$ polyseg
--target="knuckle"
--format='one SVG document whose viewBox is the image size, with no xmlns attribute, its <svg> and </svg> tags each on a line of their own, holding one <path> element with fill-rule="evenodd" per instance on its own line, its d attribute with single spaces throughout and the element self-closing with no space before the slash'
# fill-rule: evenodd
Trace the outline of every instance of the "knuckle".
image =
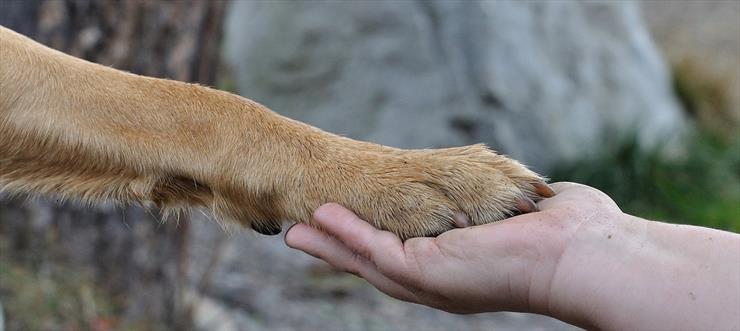
<svg viewBox="0 0 740 331">
<path fill-rule="evenodd" d="M 340 269 L 345 272 L 361 277 L 361 266 L 366 262 L 365 258 L 357 254 L 353 254 L 350 260 L 350 262 L 340 267 Z"/>
</svg>

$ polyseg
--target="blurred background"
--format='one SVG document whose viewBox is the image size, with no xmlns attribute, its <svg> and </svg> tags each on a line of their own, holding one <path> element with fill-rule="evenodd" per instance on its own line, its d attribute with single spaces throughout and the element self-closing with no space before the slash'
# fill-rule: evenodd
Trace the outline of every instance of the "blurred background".
<svg viewBox="0 0 740 331">
<path fill-rule="evenodd" d="M 49 46 L 92 61 L 141 74 L 197 82 L 244 95 L 283 114 L 341 135 L 406 148 L 446 147 L 482 142 L 519 160 L 556 181 L 567 180 L 593 185 L 611 195 L 626 212 L 662 221 L 695 224 L 736 232 L 740 231 L 740 4 L 735 0 L 658 1 L 196 1 L 0 0 L 0 23 Z M 568 325 L 542 316 L 508 313 L 454 315 L 388 298 L 354 276 L 336 272 L 322 262 L 284 247 L 281 237 L 263 237 L 248 231 L 227 235 L 206 214 L 194 213 L 188 220 L 161 222 L 157 210 L 102 205 L 92 209 L 48 199 L 1 195 L 0 200 L 0 330 L 301 330 L 501 330 L 574 329 Z"/>
</svg>

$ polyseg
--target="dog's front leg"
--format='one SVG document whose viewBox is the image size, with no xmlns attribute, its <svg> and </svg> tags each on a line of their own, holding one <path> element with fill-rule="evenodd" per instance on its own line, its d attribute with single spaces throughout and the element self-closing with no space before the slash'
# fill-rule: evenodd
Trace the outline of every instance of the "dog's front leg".
<svg viewBox="0 0 740 331">
<path fill-rule="evenodd" d="M 209 207 L 218 219 L 235 221 L 267 234 L 278 233 L 283 220 L 310 222 L 311 211 L 326 202 L 338 202 L 348 207 L 379 228 L 389 230 L 403 237 L 437 234 L 456 226 L 496 221 L 518 211 L 530 211 L 535 208 L 530 199 L 551 194 L 538 176 L 515 162 L 479 146 L 437 150 L 401 150 L 342 138 L 278 115 L 256 103 L 238 96 L 196 85 L 133 75 L 84 61 L 47 48 L 0 26 L 0 184 L 5 189 L 18 192 L 51 193 L 91 201 L 154 202 L 167 209 L 197 204 Z"/>
<path fill-rule="evenodd" d="M 127 202 L 153 201 L 165 207 L 173 207 L 195 203 L 223 209 L 230 205 L 218 197 L 235 195 L 262 205 L 271 200 L 261 193 L 264 174 L 257 174 L 260 168 L 273 172 L 281 166 L 271 160 L 278 149 L 287 158 L 297 161 L 296 153 L 280 146 L 279 138 L 290 130 L 277 117 L 260 105 L 240 97 L 196 85 L 137 76 L 80 60 L 45 47 L 25 37 L 0 27 L 0 152 L 0 184 L 2 188 L 14 192 L 52 193 L 64 197 L 74 197 L 89 201 L 112 200 Z M 251 197 L 244 189 L 250 187 Z"/>
</svg>

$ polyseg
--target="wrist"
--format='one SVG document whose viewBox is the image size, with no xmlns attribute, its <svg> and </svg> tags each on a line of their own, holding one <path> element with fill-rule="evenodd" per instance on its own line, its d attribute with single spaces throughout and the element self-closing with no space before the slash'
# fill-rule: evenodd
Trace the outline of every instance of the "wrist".
<svg viewBox="0 0 740 331">
<path fill-rule="evenodd" d="M 649 221 L 624 214 L 610 218 L 600 218 L 581 227 L 562 257 L 552 281 L 550 307 L 551 315 L 574 324 L 597 329 L 643 329 L 650 326 L 664 329 L 693 328 L 723 329 L 722 325 L 728 325 L 727 316 L 733 316 L 726 307 L 738 307 L 737 301 L 727 300 L 728 296 L 722 294 L 732 282 L 726 280 L 737 275 L 737 269 L 727 265 L 728 245 L 719 244 L 724 240 L 737 244 L 737 239 L 729 239 L 721 231 Z M 714 317 L 699 313 L 713 306 L 713 311 L 718 312 Z"/>
<path fill-rule="evenodd" d="M 542 309 L 552 316 L 570 323 L 590 329 L 600 329 L 617 299 L 623 298 L 620 292 L 634 289 L 634 283 L 624 282 L 623 275 L 632 275 L 639 272 L 631 269 L 641 266 L 636 261 L 636 254 L 640 252 L 647 239 L 648 221 L 620 212 L 593 215 L 577 225 L 568 233 L 564 234 L 566 242 L 565 248 L 556 263 L 550 284 L 548 299 Z"/>
</svg>

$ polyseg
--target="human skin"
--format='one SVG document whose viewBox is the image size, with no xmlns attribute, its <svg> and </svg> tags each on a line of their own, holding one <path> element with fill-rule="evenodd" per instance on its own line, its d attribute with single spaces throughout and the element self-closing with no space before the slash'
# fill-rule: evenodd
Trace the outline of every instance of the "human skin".
<svg viewBox="0 0 740 331">
<path fill-rule="evenodd" d="M 448 231 L 435 238 L 412 238 L 403 242 L 391 233 L 375 229 L 340 205 L 327 204 L 314 211 L 314 221 L 324 232 L 301 223 L 293 226 L 284 237 L 287 245 L 324 260 L 336 268 L 363 277 L 381 291 L 393 297 L 455 313 L 473 313 L 503 311 L 517 311 L 545 314 L 588 329 L 717 330 L 739 330 L 740 324 L 740 236 L 733 233 L 694 226 L 670 224 L 646 220 L 623 213 L 609 197 L 596 189 L 573 183 L 556 183 L 551 186 L 558 195 L 538 203 L 540 211 L 514 217 L 495 223 Z"/>
</svg>

